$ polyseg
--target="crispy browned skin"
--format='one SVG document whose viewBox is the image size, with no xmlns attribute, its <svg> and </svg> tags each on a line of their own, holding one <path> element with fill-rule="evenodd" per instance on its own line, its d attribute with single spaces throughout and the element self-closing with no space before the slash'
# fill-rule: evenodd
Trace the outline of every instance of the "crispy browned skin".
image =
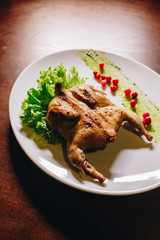
<svg viewBox="0 0 160 240">
<path fill-rule="evenodd" d="M 97 179 L 101 182 L 105 181 L 106 178 L 93 167 L 85 158 L 84 150 L 102 147 L 106 145 L 107 143 L 114 142 L 117 138 L 116 132 L 121 125 L 123 121 L 128 121 L 132 125 L 141 131 L 146 137 L 150 142 L 152 139 L 152 137 L 147 131 L 143 125 L 141 119 L 134 113 L 130 111 L 120 107 L 118 107 L 109 100 L 104 92 L 100 91 L 89 85 L 79 86 L 73 87 L 67 90 L 62 89 L 61 84 L 57 83 L 56 86 L 56 91 L 54 99 L 50 102 L 47 115 L 47 121 L 51 128 L 53 132 L 58 131 L 67 141 L 67 150 L 68 158 L 71 164 L 78 169 L 85 172 L 90 175 Z"/>
</svg>

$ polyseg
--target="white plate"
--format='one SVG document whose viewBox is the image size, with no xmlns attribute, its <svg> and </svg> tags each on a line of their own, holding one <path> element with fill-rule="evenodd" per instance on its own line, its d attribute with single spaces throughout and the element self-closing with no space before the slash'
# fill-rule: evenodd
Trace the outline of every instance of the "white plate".
<svg viewBox="0 0 160 240">
<path fill-rule="evenodd" d="M 24 151 L 35 164 L 50 176 L 72 187 L 88 192 L 107 195 L 125 195 L 138 193 L 150 190 L 160 186 L 160 148 L 158 145 L 151 143 L 147 143 L 132 133 L 121 128 L 121 129 L 118 133 L 118 140 L 114 143 L 106 145 L 108 146 L 103 150 L 99 150 L 91 153 L 87 153 L 86 157 L 92 165 L 110 179 L 103 184 L 73 170 L 69 167 L 66 161 L 65 152 L 62 148 L 61 143 L 55 146 L 47 143 L 46 141 L 42 139 L 43 147 L 38 147 L 36 143 L 36 137 L 35 133 L 32 137 L 32 130 L 26 134 L 26 131 L 22 131 L 22 125 L 19 117 L 21 113 L 21 104 L 26 95 L 27 91 L 32 87 L 37 87 L 37 83 L 36 81 L 39 77 L 39 72 L 42 70 L 47 70 L 50 65 L 53 68 L 57 66 L 62 62 L 67 69 L 73 66 L 77 68 L 81 77 L 88 77 L 87 83 L 93 85 L 98 88 L 100 88 L 100 84 L 95 83 L 92 72 L 88 66 L 78 57 L 75 54 L 77 50 L 69 50 L 65 51 L 57 52 L 46 56 L 29 65 L 20 75 L 16 81 L 11 92 L 9 104 L 10 121 L 15 135 L 19 143 Z M 111 53 L 106 53 L 106 56 L 111 60 L 117 64 L 130 79 L 138 84 L 159 107 L 160 105 L 159 91 L 160 87 L 160 76 L 152 70 L 137 62 Z"/>
</svg>

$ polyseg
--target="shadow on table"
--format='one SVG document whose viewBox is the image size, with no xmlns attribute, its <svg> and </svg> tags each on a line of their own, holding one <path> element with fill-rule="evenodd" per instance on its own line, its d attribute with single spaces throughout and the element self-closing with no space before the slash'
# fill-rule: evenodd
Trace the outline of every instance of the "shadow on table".
<svg viewBox="0 0 160 240">
<path fill-rule="evenodd" d="M 159 226 L 160 222 L 159 218 L 160 208 L 160 189 L 138 195 L 118 197 L 106 196 L 100 196 L 76 190 L 62 184 L 53 179 L 40 170 L 25 154 L 17 142 L 13 134 L 12 130 L 10 130 L 9 140 L 10 146 L 10 154 L 13 167 L 17 178 L 25 193 L 34 206 L 47 221 L 55 228 L 69 239 L 128 239 L 160 239 L 160 233 Z"/>
</svg>

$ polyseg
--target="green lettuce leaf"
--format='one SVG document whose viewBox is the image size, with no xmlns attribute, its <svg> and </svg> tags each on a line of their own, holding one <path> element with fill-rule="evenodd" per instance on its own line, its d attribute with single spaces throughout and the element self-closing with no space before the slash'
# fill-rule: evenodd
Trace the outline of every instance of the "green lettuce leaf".
<svg viewBox="0 0 160 240">
<path fill-rule="evenodd" d="M 56 82 L 62 83 L 62 87 L 66 89 L 70 88 L 76 85 L 82 85 L 85 83 L 86 79 L 82 78 L 80 78 L 78 72 L 75 67 L 72 67 L 69 71 L 68 75 L 67 76 L 67 71 L 63 65 L 62 62 L 59 66 L 52 70 L 50 66 L 47 71 L 42 71 L 41 70 L 39 79 L 37 81 L 37 89 L 33 88 L 29 89 L 27 93 L 27 96 L 22 103 L 21 110 L 22 108 L 22 114 L 20 117 L 21 121 L 27 125 L 28 126 L 34 129 L 37 133 L 41 135 L 51 143 L 55 144 L 60 143 L 62 139 L 59 134 L 53 134 L 53 133 L 50 128 L 46 121 L 46 116 L 48 108 L 48 106 L 50 102 L 53 98 L 55 94 L 55 86 Z"/>
</svg>

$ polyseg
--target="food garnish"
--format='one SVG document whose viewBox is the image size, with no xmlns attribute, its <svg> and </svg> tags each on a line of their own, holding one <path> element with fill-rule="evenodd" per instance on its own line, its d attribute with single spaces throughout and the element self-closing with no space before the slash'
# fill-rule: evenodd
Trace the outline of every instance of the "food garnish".
<svg viewBox="0 0 160 240">
<path fill-rule="evenodd" d="M 144 112 L 143 115 L 144 120 L 145 118 L 150 116 L 151 115 L 147 112 Z"/>
<path fill-rule="evenodd" d="M 66 68 L 62 65 L 64 64 L 60 64 L 60 65 L 52 70 L 50 66 L 47 71 L 42 71 L 41 70 L 39 79 L 37 81 L 37 85 L 38 83 L 37 89 L 33 88 L 29 89 L 28 93 L 27 91 L 27 96 L 24 100 L 21 107 L 22 111 L 22 115 L 20 117 L 23 123 L 34 129 L 36 132 L 46 138 L 50 143 L 54 143 L 55 144 L 61 141 L 61 138 L 59 134 L 53 134 L 53 133 L 50 128 L 46 121 L 46 117 L 48 109 L 48 106 L 50 102 L 53 98 L 55 94 L 55 85 L 58 81 L 58 83 L 62 83 L 63 88 L 65 89 L 70 88 L 76 85 L 80 85 L 84 84 L 86 79 L 82 78 L 80 78 L 78 72 L 74 66 L 70 69 L 68 75 Z"/>
<path fill-rule="evenodd" d="M 131 96 L 132 94 L 132 98 L 137 98 L 138 94 L 137 92 L 132 92 Z"/>
<path fill-rule="evenodd" d="M 101 74 L 99 73 L 98 72 L 95 76 L 96 79 L 100 79 L 101 78 Z"/>
<path fill-rule="evenodd" d="M 146 117 L 144 120 L 146 125 L 150 125 L 151 123 L 151 118 L 150 117 Z"/>
<path fill-rule="evenodd" d="M 95 77 L 98 72 L 97 71 L 93 71 L 93 74 Z"/>
<path fill-rule="evenodd" d="M 81 58 L 84 63 L 92 70 L 90 71 L 95 71 L 100 72 L 99 63 L 103 62 L 104 64 L 103 71 L 103 75 L 107 76 L 111 76 L 112 79 L 117 78 L 119 81 L 118 88 L 117 88 L 115 96 L 119 96 L 121 103 L 125 108 L 135 112 L 143 121 L 142 116 L 143 112 L 150 112 L 152 120 L 152 121 L 150 125 L 146 125 L 148 131 L 154 136 L 153 140 L 156 144 L 160 142 L 160 109 L 157 103 L 153 102 L 150 98 L 138 85 L 138 84 L 130 79 L 116 63 L 111 60 L 108 56 L 110 56 L 110 52 L 109 54 L 105 52 L 91 49 L 83 49 L 85 50 L 80 50 L 76 52 L 76 55 Z M 131 107 L 129 102 L 133 99 L 135 99 L 137 103 L 135 107 Z M 130 88 L 130 93 L 127 97 L 124 91 L 126 88 Z M 136 92 L 138 93 L 138 99 L 134 98 L 131 94 L 131 93 Z M 109 90 L 108 89 L 106 84 L 106 86 L 105 91 Z M 108 86 L 111 83 L 107 82 Z"/>
<path fill-rule="evenodd" d="M 130 103 L 131 107 L 135 107 L 137 103 L 136 100 L 131 100 Z"/>
<path fill-rule="evenodd" d="M 113 79 L 112 81 L 113 85 L 117 86 L 119 82 L 119 80 L 117 79 Z"/>
<path fill-rule="evenodd" d="M 104 80 L 106 79 L 105 75 L 101 75 L 101 79 Z"/>
<path fill-rule="evenodd" d="M 113 85 L 111 85 L 110 88 L 111 92 L 115 92 L 117 90 L 117 86 Z"/>
<path fill-rule="evenodd" d="M 107 75 L 109 76 L 106 76 L 107 83 L 110 84 L 111 82 L 111 78 L 112 80 L 111 76 Z"/>
<path fill-rule="evenodd" d="M 101 83 L 102 87 L 105 87 L 107 83 L 106 79 L 102 79 L 104 80 L 101 80 Z"/>
<path fill-rule="evenodd" d="M 145 127 L 145 125 L 150 125 L 152 121 L 150 117 L 149 118 L 150 114 L 151 113 L 145 112 L 143 114 L 143 120 L 142 121 Z"/>
<path fill-rule="evenodd" d="M 126 96 L 130 96 L 131 92 L 131 89 L 130 88 L 126 88 L 124 91 L 124 92 Z"/>
<path fill-rule="evenodd" d="M 104 67 L 104 63 L 99 63 L 99 66 L 102 71 Z"/>
</svg>

